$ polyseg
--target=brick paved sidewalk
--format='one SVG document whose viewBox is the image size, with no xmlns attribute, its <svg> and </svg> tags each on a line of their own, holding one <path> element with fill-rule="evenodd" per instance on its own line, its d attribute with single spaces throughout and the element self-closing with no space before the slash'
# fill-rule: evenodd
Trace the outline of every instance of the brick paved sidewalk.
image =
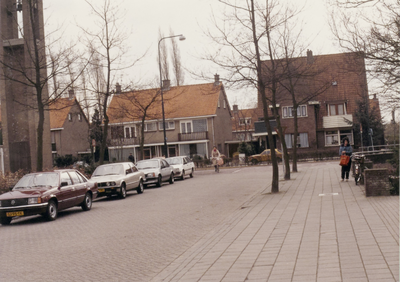
<svg viewBox="0 0 400 282">
<path fill-rule="evenodd" d="M 153 281 L 331 281 L 399 281 L 399 197 L 365 197 L 361 186 L 356 186 L 354 181 L 340 183 L 340 168 L 336 162 L 310 163 L 299 165 L 299 173 L 292 173 L 292 180 L 280 182 L 280 194 L 269 194 L 270 186 L 255 195 L 220 225 L 184 253 L 154 278 Z"/>
</svg>

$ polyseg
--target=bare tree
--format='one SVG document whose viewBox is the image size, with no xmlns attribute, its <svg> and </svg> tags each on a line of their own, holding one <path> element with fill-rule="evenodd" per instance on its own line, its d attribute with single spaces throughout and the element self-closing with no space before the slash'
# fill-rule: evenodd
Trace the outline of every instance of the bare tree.
<svg viewBox="0 0 400 282">
<path fill-rule="evenodd" d="M 267 130 L 273 168 L 272 186 L 271 192 L 279 192 L 278 178 L 279 174 L 274 142 L 272 132 L 275 128 L 271 127 L 270 120 L 275 119 L 277 123 L 277 130 L 283 146 L 285 156 L 285 179 L 290 179 L 290 169 L 285 141 L 283 137 L 276 101 L 277 91 L 281 77 L 276 61 L 283 58 L 283 52 L 277 41 L 280 35 L 279 31 L 285 22 L 294 19 L 296 12 L 290 10 L 286 7 L 278 5 L 277 1 L 271 0 L 263 1 L 249 0 L 238 2 L 239 1 L 219 0 L 224 5 L 223 14 L 223 19 L 219 22 L 214 15 L 215 32 L 214 30 L 207 33 L 210 38 L 220 46 L 217 52 L 209 54 L 204 58 L 214 63 L 228 72 L 226 80 L 229 85 L 236 87 L 251 87 L 256 89 L 261 103 L 259 107 L 263 109 L 264 120 Z"/>
<path fill-rule="evenodd" d="M 81 57 L 75 52 L 74 44 L 66 44 L 61 41 L 61 37 L 54 38 L 55 32 L 46 35 L 47 45 L 41 38 L 40 32 L 44 30 L 44 24 L 43 20 L 40 16 L 40 12 L 42 8 L 42 1 L 25 0 L 23 4 L 24 21 L 22 26 L 19 25 L 18 19 L 16 13 L 10 11 L 9 13 L 12 17 L 13 24 L 17 26 L 27 52 L 25 57 L 19 47 L 12 44 L 11 39 L 6 34 L 2 34 L 3 45 L 8 45 L 8 48 L 4 50 L 3 56 L 0 60 L 0 64 L 4 70 L 1 74 L 1 79 L 14 82 L 30 90 L 22 94 L 27 102 L 25 102 L 20 99 L 13 101 L 31 109 L 37 110 L 38 114 L 37 135 L 36 170 L 40 171 L 43 170 L 43 140 L 45 117 L 45 112 L 48 108 L 49 104 L 58 99 L 78 78 L 81 74 L 87 63 L 80 61 Z M 57 77 L 62 77 L 69 75 L 68 70 L 72 65 L 76 65 L 76 72 L 70 76 L 69 82 L 62 84 L 57 82 Z M 54 88 L 49 94 L 48 87 L 48 81 L 53 81 Z"/>
<path fill-rule="evenodd" d="M 181 62 L 180 50 L 179 49 L 176 38 L 174 37 L 175 38 L 171 38 L 172 42 L 172 54 L 171 52 L 172 60 L 173 71 L 175 78 L 175 82 L 176 86 L 181 86 L 184 82 L 184 74 Z M 170 32 L 170 36 L 171 36 L 175 35 L 171 28 Z"/>
<path fill-rule="evenodd" d="M 354 52 L 359 52 L 360 56 L 365 56 L 370 77 L 375 81 L 374 85 L 378 94 L 386 101 L 386 110 L 390 111 L 394 105 L 400 106 L 400 96 L 397 90 L 400 84 L 400 63 L 399 59 L 400 53 L 400 0 L 332 0 L 333 4 L 338 8 L 332 12 L 331 23 L 331 27 L 342 48 Z"/>
<path fill-rule="evenodd" d="M 160 43 L 160 58 L 157 59 L 159 59 L 161 63 L 161 67 L 162 71 L 161 70 L 163 80 L 170 80 L 169 70 L 168 51 L 165 40 L 162 40 Z M 159 40 L 160 40 L 165 37 L 164 36 L 160 29 L 159 32 Z"/>
<path fill-rule="evenodd" d="M 115 3 L 110 0 L 105 0 L 100 3 L 94 1 L 84 0 L 90 7 L 97 20 L 95 22 L 96 30 L 90 30 L 81 27 L 87 39 L 87 43 L 89 50 L 93 50 L 97 59 L 91 62 L 93 68 L 99 71 L 99 80 L 97 85 L 92 85 L 92 91 L 98 94 L 98 105 L 100 110 L 100 114 L 103 121 L 103 131 L 102 140 L 100 146 L 100 156 L 99 161 L 101 165 L 104 161 L 104 156 L 107 145 L 107 138 L 109 123 L 109 118 L 107 114 L 107 109 L 112 93 L 111 88 L 117 74 L 121 71 L 134 65 L 140 58 L 133 60 L 133 63 L 127 65 L 122 62 L 127 52 L 126 47 L 126 41 L 128 38 L 128 33 L 122 29 L 123 24 L 121 22 L 122 16 Z M 104 88 L 100 78 L 102 72 L 104 75 Z"/>
</svg>

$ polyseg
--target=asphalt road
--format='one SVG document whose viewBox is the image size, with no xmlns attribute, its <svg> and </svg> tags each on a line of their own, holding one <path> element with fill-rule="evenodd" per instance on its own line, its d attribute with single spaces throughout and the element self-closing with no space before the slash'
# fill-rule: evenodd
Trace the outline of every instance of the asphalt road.
<svg viewBox="0 0 400 282">
<path fill-rule="evenodd" d="M 194 178 L 177 181 L 173 185 L 165 184 L 160 188 L 147 188 L 141 196 L 132 190 L 124 200 L 102 198 L 95 201 L 91 211 L 83 212 L 80 207 L 60 212 L 57 221 L 47 222 L 40 216 L 23 218 L 13 221 L 10 226 L 0 226 L 0 281 L 148 281 L 166 267 L 177 257 L 194 244 L 231 214 L 238 209 L 256 193 L 262 192 L 270 184 L 271 166 L 222 169 L 219 174 L 210 171 L 196 171 Z"/>
</svg>

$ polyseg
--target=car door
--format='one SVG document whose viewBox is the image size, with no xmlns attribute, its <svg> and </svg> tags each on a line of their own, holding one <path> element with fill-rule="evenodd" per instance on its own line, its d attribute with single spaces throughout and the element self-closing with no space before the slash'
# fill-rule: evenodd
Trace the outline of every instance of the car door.
<svg viewBox="0 0 400 282">
<path fill-rule="evenodd" d="M 161 164 L 161 173 L 163 181 L 165 181 L 169 179 L 170 177 L 171 172 L 171 168 L 168 163 L 164 160 L 160 160 Z"/>
<path fill-rule="evenodd" d="M 72 188 L 73 186 L 73 192 L 75 199 L 72 201 L 74 206 L 77 205 L 81 204 L 83 202 L 86 191 L 86 183 L 82 183 L 81 179 L 75 171 L 70 171 L 68 172 L 71 178 L 73 183 Z"/>
<path fill-rule="evenodd" d="M 133 187 L 134 188 L 138 187 L 140 179 L 141 172 L 140 174 L 139 170 L 138 170 L 135 165 L 131 165 L 132 171 Z"/>
<path fill-rule="evenodd" d="M 126 164 L 128 165 L 124 166 L 125 170 L 125 181 L 127 190 L 130 190 L 134 188 L 135 186 L 135 181 L 134 176 L 131 165 L 130 164 Z"/>
<path fill-rule="evenodd" d="M 183 168 L 185 172 L 185 176 L 186 175 L 190 174 L 190 170 L 191 170 L 187 160 L 187 158 L 184 158 L 182 159 L 183 163 Z"/>
<path fill-rule="evenodd" d="M 57 198 L 58 202 L 58 206 L 60 210 L 63 209 L 70 207 L 74 205 L 75 195 L 75 189 L 72 182 L 70 175 L 65 171 L 62 171 L 60 177 L 60 182 L 61 184 L 59 189 L 59 193 Z"/>
</svg>

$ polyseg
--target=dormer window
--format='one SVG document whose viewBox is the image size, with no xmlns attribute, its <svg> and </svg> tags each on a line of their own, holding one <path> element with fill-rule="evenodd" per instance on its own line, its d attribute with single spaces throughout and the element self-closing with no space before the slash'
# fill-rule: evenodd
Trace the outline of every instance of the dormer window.
<svg viewBox="0 0 400 282">
<path fill-rule="evenodd" d="M 251 124 L 251 118 L 240 118 L 239 120 L 239 124 L 240 126 L 249 125 Z"/>
<path fill-rule="evenodd" d="M 70 112 L 68 115 L 68 119 L 71 123 L 72 121 L 72 115 Z"/>
</svg>

